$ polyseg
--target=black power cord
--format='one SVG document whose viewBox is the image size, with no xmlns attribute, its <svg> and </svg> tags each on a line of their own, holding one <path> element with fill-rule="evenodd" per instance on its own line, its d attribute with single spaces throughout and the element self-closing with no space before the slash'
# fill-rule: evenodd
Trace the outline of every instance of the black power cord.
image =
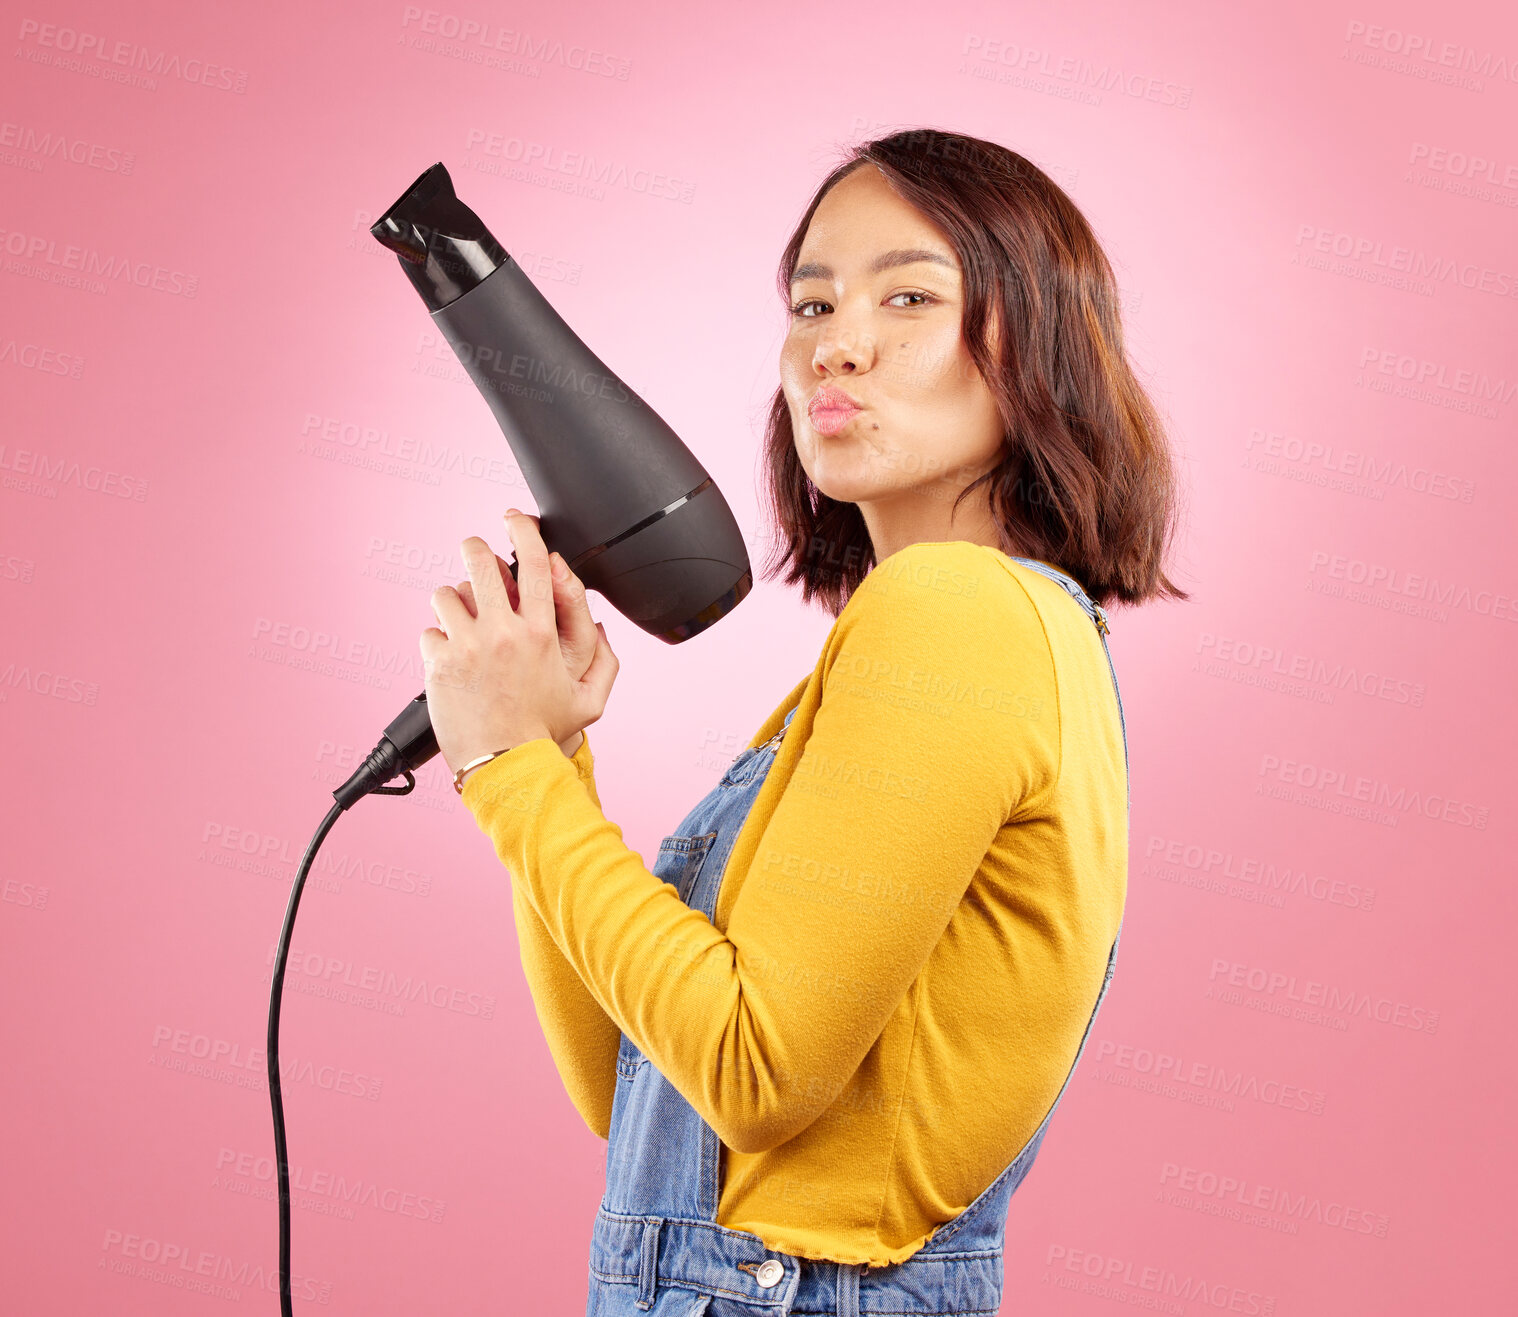
<svg viewBox="0 0 1518 1317">
<path fill-rule="evenodd" d="M 288 902 L 273 968 L 266 1048 L 268 1078 L 275 1134 L 279 1213 L 279 1274 L 282 1317 L 293 1317 L 290 1281 L 290 1215 L 289 1170 L 278 1053 L 279 1026 L 282 990 L 291 937 L 304 885 L 315 854 L 341 814 L 365 794 L 408 795 L 417 785 L 412 770 L 438 751 L 423 695 L 417 697 L 387 729 L 384 737 L 346 784 L 332 793 L 337 800 L 317 829 L 302 858 Z M 388 787 L 381 785 L 399 773 L 405 776 L 406 786 Z"/>
</svg>

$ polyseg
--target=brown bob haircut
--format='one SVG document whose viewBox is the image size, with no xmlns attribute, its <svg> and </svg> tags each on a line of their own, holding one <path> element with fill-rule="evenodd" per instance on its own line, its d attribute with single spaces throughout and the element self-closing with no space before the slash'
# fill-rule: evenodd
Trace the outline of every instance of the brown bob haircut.
<svg viewBox="0 0 1518 1317">
<path fill-rule="evenodd" d="M 1165 575 L 1161 564 L 1175 527 L 1174 472 L 1159 416 L 1126 359 L 1115 276 L 1088 223 L 1063 189 L 1022 155 L 993 142 L 930 128 L 917 127 L 859 145 L 824 179 L 785 247 L 778 272 L 779 293 L 789 309 L 791 278 L 812 216 L 827 193 L 853 170 L 874 164 L 902 198 L 942 229 L 960 262 L 965 297 L 961 330 L 976 366 L 995 398 L 1005 431 L 1000 462 L 961 491 L 954 506 L 983 483 L 1007 553 L 1046 561 L 1074 577 L 1098 604 L 1137 604 L 1152 598 L 1191 598 Z M 763 575 L 803 586 L 803 602 L 818 599 L 835 618 L 876 561 L 867 528 L 857 504 L 832 500 L 817 489 L 800 464 L 784 391 L 777 388 L 769 408 L 761 477 L 779 531 Z M 993 352 L 989 336 L 999 324 L 1012 327 Z"/>
</svg>

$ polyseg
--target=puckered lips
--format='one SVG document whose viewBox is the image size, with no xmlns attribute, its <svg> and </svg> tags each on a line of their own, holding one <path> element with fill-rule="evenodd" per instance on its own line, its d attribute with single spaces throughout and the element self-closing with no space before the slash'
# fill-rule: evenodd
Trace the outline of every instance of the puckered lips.
<svg viewBox="0 0 1518 1317">
<path fill-rule="evenodd" d="M 864 408 L 858 401 L 834 385 L 822 384 L 814 393 L 808 404 L 808 416 L 813 427 L 824 436 L 835 436 L 855 416 L 861 413 Z"/>
</svg>

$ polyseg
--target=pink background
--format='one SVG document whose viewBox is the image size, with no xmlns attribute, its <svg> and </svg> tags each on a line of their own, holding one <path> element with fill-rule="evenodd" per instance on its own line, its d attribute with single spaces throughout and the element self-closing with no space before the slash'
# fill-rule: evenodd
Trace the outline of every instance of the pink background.
<svg viewBox="0 0 1518 1317">
<path fill-rule="evenodd" d="M 770 530 L 756 498 L 760 433 L 784 324 L 772 281 L 781 246 L 816 184 L 850 141 L 924 123 L 997 139 L 1045 166 L 1087 213 L 1120 274 L 1132 356 L 1171 425 L 1187 513 L 1173 568 L 1194 602 L 1114 611 L 1112 641 L 1133 740 L 1132 886 L 1117 979 L 1034 1172 L 1011 1204 L 1005 1312 L 1105 1313 L 1108 1300 L 1182 1314 L 1490 1311 L 1512 1290 L 1495 1250 L 1510 1238 L 1512 810 L 1513 466 L 1518 188 L 1518 22 L 1498 4 L 1067 5 L 690 6 L 683 16 L 614 3 L 506 6 L 80 4 L 13 8 L 0 45 L 0 294 L 0 734 L 7 748 L 0 948 L 10 1006 L 3 1018 L 4 1306 L 32 1314 L 277 1311 L 273 1138 L 262 1064 L 269 968 L 295 866 L 335 787 L 422 682 L 418 643 L 434 586 L 459 580 L 458 541 L 479 532 L 506 553 L 500 513 L 527 493 L 493 421 L 368 223 L 437 159 L 571 325 L 678 430 L 718 481 L 762 563 Z M 292 1237 L 298 1311 L 578 1313 L 606 1150 L 574 1113 L 549 1059 L 518 962 L 506 875 L 433 760 L 415 797 L 363 802 L 327 839 L 299 915 L 281 1033 L 291 1157 L 301 1179 Z M 646 857 L 815 660 L 831 619 L 765 580 L 726 622 L 687 645 L 667 648 L 594 599 L 623 667 L 609 711 L 593 732 L 604 807 Z M 370 968 L 459 990 L 460 1009 L 320 995 Z M 428 33 L 462 19 L 549 44 L 519 55 Z M 333 1179 L 378 1187 L 380 1204 L 344 1208 Z M 202 1258 L 225 1278 L 219 1296 L 194 1290 Z M 79 278 L 81 252 L 128 273 Z M 163 60 L 156 78 L 99 54 Z"/>
</svg>

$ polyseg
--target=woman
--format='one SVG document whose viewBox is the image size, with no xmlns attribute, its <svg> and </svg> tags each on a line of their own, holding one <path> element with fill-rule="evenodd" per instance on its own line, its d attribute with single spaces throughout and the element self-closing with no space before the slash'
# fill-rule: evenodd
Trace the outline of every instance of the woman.
<svg viewBox="0 0 1518 1317">
<path fill-rule="evenodd" d="M 478 537 L 464 542 L 471 580 L 433 596 L 440 624 L 423 634 L 430 710 L 447 763 L 460 768 L 464 800 L 511 874 L 522 960 L 550 1048 L 576 1109 L 608 1144 L 607 1183 L 591 1243 L 588 1313 L 993 1313 L 1000 1304 L 1007 1203 L 1034 1160 L 1112 977 L 1127 888 L 1128 794 L 1126 731 L 1106 642 L 1105 602 L 1185 596 L 1160 568 L 1173 517 L 1171 467 L 1157 418 L 1124 358 L 1113 274 L 1082 216 L 1055 183 L 1019 155 L 985 141 L 924 128 L 862 145 L 823 182 L 784 251 L 779 282 L 791 314 L 766 438 L 767 479 L 784 545 L 775 564 L 836 617 L 819 660 L 646 867 L 601 812 L 583 729 L 603 711 L 617 665 L 575 579 L 547 555 L 531 516 L 508 514 L 518 580 Z"/>
</svg>

